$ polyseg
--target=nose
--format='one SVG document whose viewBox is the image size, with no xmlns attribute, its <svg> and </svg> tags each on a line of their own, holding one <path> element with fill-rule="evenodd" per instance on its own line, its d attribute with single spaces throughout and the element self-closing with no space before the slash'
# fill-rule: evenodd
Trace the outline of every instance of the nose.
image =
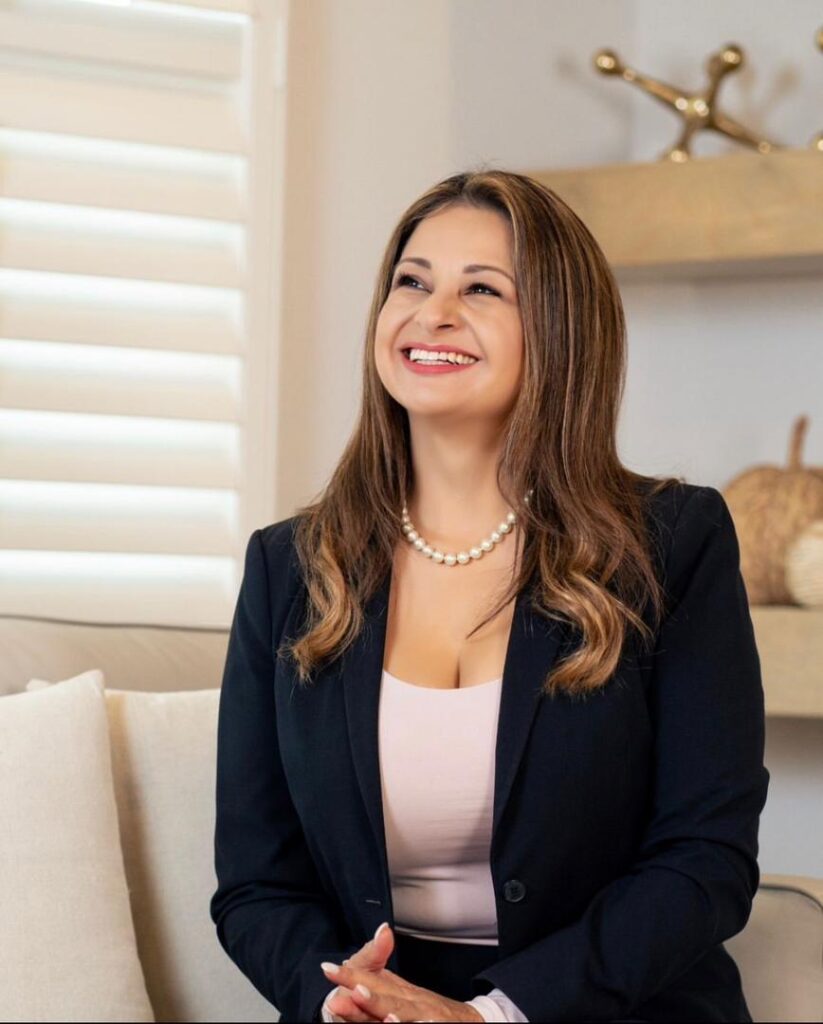
<svg viewBox="0 0 823 1024">
<path fill-rule="evenodd" d="M 415 318 L 418 323 L 431 333 L 434 333 L 445 327 L 454 327 L 459 325 L 459 314 L 456 309 L 455 300 L 447 295 L 432 293 L 418 308 Z"/>
</svg>

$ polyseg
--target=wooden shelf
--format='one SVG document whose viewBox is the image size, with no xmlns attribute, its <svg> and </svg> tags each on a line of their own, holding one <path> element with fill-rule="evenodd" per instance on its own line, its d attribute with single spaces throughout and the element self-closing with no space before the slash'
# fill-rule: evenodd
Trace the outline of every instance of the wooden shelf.
<svg viewBox="0 0 823 1024">
<path fill-rule="evenodd" d="M 767 715 L 777 717 L 823 718 L 823 608 L 808 608 L 785 605 L 751 606 L 750 610 L 760 657 Z"/>
<path fill-rule="evenodd" d="M 767 155 L 746 151 L 715 157 L 693 159 L 681 164 L 665 161 L 616 164 L 557 171 L 533 171 L 528 174 L 557 192 L 578 214 L 596 237 L 620 281 L 705 278 L 823 272 L 823 153 L 812 148 L 778 150 Z"/>
</svg>

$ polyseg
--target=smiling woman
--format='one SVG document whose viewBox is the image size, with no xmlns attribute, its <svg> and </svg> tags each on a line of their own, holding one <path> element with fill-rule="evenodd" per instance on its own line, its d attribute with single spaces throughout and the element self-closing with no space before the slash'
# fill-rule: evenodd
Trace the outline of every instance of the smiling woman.
<svg viewBox="0 0 823 1024">
<path fill-rule="evenodd" d="M 435 184 L 402 215 L 383 256 L 366 331 L 361 415 L 322 494 L 288 519 L 253 532 L 230 639 L 219 716 L 215 891 L 211 909 L 224 949 L 289 1020 L 750 1021 L 737 966 L 722 944 L 745 926 L 758 883 L 757 830 L 766 795 L 763 694 L 734 526 L 720 491 L 634 472 L 620 463 L 615 436 L 626 365 L 625 323 L 618 288 L 603 253 L 583 223 L 553 192 L 523 175 L 492 169 L 455 175 Z"/>
</svg>

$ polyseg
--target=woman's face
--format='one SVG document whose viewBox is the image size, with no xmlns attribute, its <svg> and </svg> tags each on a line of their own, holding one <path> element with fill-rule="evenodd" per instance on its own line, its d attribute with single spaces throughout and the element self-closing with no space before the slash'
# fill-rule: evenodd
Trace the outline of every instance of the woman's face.
<svg viewBox="0 0 823 1024">
<path fill-rule="evenodd" d="M 390 290 L 378 317 L 375 342 L 376 369 L 387 391 L 413 415 L 453 414 L 503 420 L 517 399 L 523 360 L 523 334 L 513 270 L 511 228 L 505 217 L 493 210 L 454 205 L 431 215 L 416 225 L 394 268 Z M 435 347 L 461 351 L 477 358 L 476 363 L 453 371 L 417 372 L 403 350 Z M 483 270 L 466 269 L 475 264 L 485 265 Z"/>
</svg>

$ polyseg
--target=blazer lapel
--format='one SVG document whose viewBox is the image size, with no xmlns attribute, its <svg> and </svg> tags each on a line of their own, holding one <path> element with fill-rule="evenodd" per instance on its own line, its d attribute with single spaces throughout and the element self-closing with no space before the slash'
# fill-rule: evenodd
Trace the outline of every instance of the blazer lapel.
<svg viewBox="0 0 823 1024">
<path fill-rule="evenodd" d="M 498 830 L 538 706 L 542 682 L 558 655 L 558 648 L 565 632 L 562 624 L 539 616 L 530 609 L 526 590 L 517 595 L 504 666 L 495 758 L 492 846 L 494 850 Z M 391 576 L 389 571 L 379 589 L 365 607 L 365 626 L 343 660 L 348 669 L 342 671 L 347 728 L 357 778 L 387 879 L 389 875 L 383 813 L 378 744 L 378 710 L 384 658 Z"/>
<path fill-rule="evenodd" d="M 546 675 L 557 658 L 559 645 L 565 634 L 562 625 L 554 620 L 546 620 L 530 609 L 528 593 L 522 589 L 516 599 L 511 632 L 504 664 L 501 699 L 496 742 L 492 840 L 493 851 L 498 830 L 541 698 L 541 688 Z"/>
</svg>

